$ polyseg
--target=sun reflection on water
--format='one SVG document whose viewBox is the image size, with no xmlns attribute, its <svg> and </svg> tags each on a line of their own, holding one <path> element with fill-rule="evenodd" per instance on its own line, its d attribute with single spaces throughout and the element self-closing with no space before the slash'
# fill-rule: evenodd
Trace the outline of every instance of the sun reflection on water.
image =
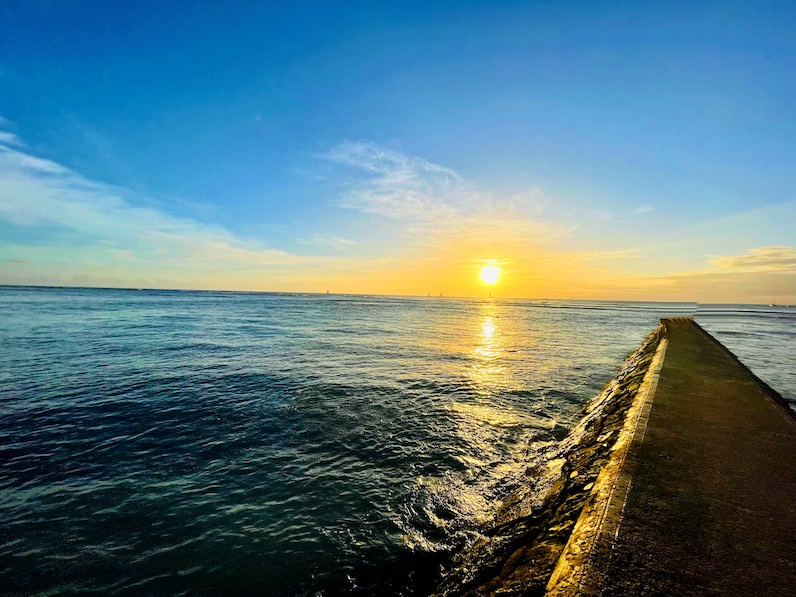
<svg viewBox="0 0 796 597">
<path fill-rule="evenodd" d="M 482 396 L 489 396 L 496 392 L 504 385 L 506 372 L 502 362 L 504 348 L 502 334 L 497 322 L 498 318 L 492 305 L 486 305 L 480 323 L 480 333 L 473 351 L 474 361 L 470 371 L 470 376 L 476 387 L 478 393 Z"/>
<path fill-rule="evenodd" d="M 485 340 L 490 339 L 493 337 L 496 328 L 492 316 L 487 316 L 482 323 L 482 336 Z"/>
<path fill-rule="evenodd" d="M 507 487 L 515 487 L 525 482 L 528 449 L 532 442 L 541 437 L 556 424 L 548 416 L 527 410 L 515 396 L 525 388 L 517 374 L 516 361 L 522 353 L 517 343 L 526 339 L 517 325 L 517 313 L 490 302 L 481 304 L 462 321 L 459 336 L 459 349 L 467 355 L 460 370 L 467 383 L 468 392 L 458 393 L 446 407 L 452 425 L 450 429 L 460 440 L 454 456 L 462 468 L 459 472 L 444 474 L 436 485 L 428 486 L 431 496 L 429 504 L 443 504 L 445 511 L 457 513 L 455 517 L 440 522 L 442 526 L 453 527 L 492 520 Z M 428 509 L 434 512 L 434 505 Z"/>
<path fill-rule="evenodd" d="M 469 323 L 472 327 L 474 341 L 470 348 L 470 358 L 466 373 L 475 395 L 469 400 L 455 401 L 451 406 L 451 411 L 457 415 L 457 433 L 471 449 L 472 453 L 462 455 L 462 461 L 470 468 L 478 468 L 501 458 L 500 451 L 494 447 L 499 444 L 497 437 L 519 424 L 515 413 L 501 405 L 501 395 L 505 387 L 507 373 L 503 361 L 504 348 L 498 314 L 494 305 L 486 304 Z"/>
</svg>

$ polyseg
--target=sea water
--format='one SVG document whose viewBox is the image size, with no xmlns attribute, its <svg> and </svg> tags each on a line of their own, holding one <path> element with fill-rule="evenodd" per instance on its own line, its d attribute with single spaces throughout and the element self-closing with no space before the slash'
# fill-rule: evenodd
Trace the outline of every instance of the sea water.
<svg viewBox="0 0 796 597">
<path fill-rule="evenodd" d="M 787 399 L 796 402 L 796 309 L 779 307 L 644 303 L 426 298 L 130 290 L 0 287 L 0 585 L 5 593 L 336 595 L 340 594 L 425 594 L 448 555 L 476 536 L 500 502 L 520 482 L 533 448 L 558 442 L 579 418 L 581 408 L 614 375 L 616 368 L 663 316 L 692 315 Z"/>
</svg>

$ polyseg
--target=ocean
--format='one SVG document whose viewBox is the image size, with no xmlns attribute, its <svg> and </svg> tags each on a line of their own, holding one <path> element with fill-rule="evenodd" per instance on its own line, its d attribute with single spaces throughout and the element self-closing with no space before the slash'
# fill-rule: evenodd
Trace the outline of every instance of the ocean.
<svg viewBox="0 0 796 597">
<path fill-rule="evenodd" d="M 562 439 L 577 421 L 584 404 L 598 392 L 661 317 L 691 315 L 788 400 L 796 405 L 796 308 L 770 306 L 431 298 L 137 290 L 0 287 L 0 588 L 7 594 L 112 594 L 423 595 L 433 588 L 439 566 L 475 537 L 503 499 L 522 482 L 528 458 Z"/>
</svg>

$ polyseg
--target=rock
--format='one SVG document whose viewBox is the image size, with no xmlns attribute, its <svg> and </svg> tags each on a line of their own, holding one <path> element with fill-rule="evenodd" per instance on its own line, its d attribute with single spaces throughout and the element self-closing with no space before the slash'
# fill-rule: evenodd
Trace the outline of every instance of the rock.
<svg viewBox="0 0 796 597">
<path fill-rule="evenodd" d="M 500 507 L 491 527 L 453 558 L 452 565 L 445 571 L 435 594 L 441 596 L 466 595 L 541 595 L 600 472 L 608 458 L 618 432 L 624 424 L 627 411 L 639 388 L 662 336 L 660 325 L 624 363 L 616 377 L 592 400 L 583 408 L 584 417 L 556 447 L 546 454 L 547 462 L 529 468 L 529 476 L 537 484 L 509 495 Z M 544 496 L 540 499 L 532 499 L 533 493 Z M 531 504 L 542 504 L 534 510 Z"/>
</svg>

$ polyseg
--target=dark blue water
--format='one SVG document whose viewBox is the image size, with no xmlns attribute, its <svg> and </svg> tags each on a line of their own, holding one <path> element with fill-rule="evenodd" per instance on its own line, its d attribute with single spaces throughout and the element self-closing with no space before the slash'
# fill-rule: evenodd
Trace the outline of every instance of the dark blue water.
<svg viewBox="0 0 796 597">
<path fill-rule="evenodd" d="M 424 594 L 432 584 L 440 561 L 474 535 L 506 494 L 520 482 L 530 450 L 559 440 L 577 419 L 581 406 L 614 375 L 616 367 L 663 316 L 697 313 L 697 318 L 788 399 L 796 400 L 794 310 L 740 306 L 701 308 L 688 304 L 422 299 L 376 297 L 0 287 L 0 585 L 4 592 L 55 594 Z"/>
</svg>

